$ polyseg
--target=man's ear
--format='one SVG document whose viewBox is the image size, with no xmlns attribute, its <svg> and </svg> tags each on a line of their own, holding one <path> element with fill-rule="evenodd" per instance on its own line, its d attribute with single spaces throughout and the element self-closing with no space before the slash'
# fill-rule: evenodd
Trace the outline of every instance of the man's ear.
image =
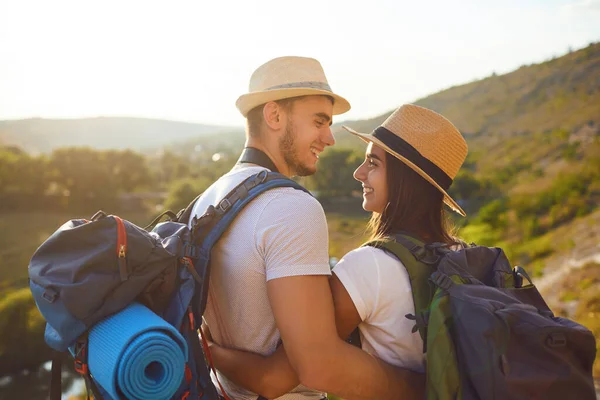
<svg viewBox="0 0 600 400">
<path fill-rule="evenodd" d="M 279 104 L 273 101 L 265 104 L 263 108 L 263 117 L 265 122 L 270 129 L 275 130 L 280 130 L 284 123 L 282 112 L 283 111 Z"/>
</svg>

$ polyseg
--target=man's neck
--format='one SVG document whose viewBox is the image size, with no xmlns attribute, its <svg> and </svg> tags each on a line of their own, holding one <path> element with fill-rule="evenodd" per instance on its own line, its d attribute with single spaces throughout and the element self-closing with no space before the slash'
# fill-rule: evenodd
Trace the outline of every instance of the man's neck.
<svg viewBox="0 0 600 400">
<path fill-rule="evenodd" d="M 283 158 L 276 143 L 275 143 L 270 146 L 266 143 L 248 138 L 245 143 L 245 147 L 251 147 L 260 150 L 266 154 L 274 164 L 279 172 L 284 175 L 288 177 L 292 177 L 292 171 L 290 171 L 289 167 Z"/>
</svg>

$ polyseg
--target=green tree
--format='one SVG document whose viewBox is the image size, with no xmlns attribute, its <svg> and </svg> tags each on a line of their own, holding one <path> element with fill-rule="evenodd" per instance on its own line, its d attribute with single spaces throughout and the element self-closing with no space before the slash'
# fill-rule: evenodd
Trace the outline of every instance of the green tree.
<svg viewBox="0 0 600 400">
<path fill-rule="evenodd" d="M 88 148 L 63 148 L 54 151 L 51 156 L 51 164 L 56 174 L 56 182 L 63 190 L 64 195 L 67 196 L 67 207 L 72 210 L 84 210 L 93 211 L 89 208 L 110 208 L 115 207 L 118 193 L 116 183 L 112 178 L 110 167 L 105 161 L 101 152 Z"/>
<path fill-rule="evenodd" d="M 29 288 L 24 288 L 8 294 L 0 300 L 0 337 L 0 376 L 25 369 L 37 369 L 39 365 L 48 360 L 52 357 L 52 351 L 44 342 L 44 335 L 45 323 L 35 304 Z"/>
<path fill-rule="evenodd" d="M 170 151 L 164 151 L 159 157 L 154 164 L 154 169 L 160 183 L 166 186 L 168 186 L 170 182 L 180 179 L 189 177 L 191 173 L 191 165 L 189 160 Z"/>
<path fill-rule="evenodd" d="M 130 150 L 119 151 L 115 150 L 111 150 L 104 153 L 105 161 L 119 191 L 126 192 L 130 192 L 142 187 L 149 187 L 153 183 L 149 169 L 146 164 L 146 160 L 144 156 Z"/>
<path fill-rule="evenodd" d="M 27 209 L 36 208 L 44 204 L 43 197 L 44 193 L 48 186 L 48 162 L 46 158 L 42 156 L 36 157 L 31 156 L 19 149 L 14 147 L 5 147 L 0 149 L 0 201 L 3 210 L 16 209 Z"/>
<path fill-rule="evenodd" d="M 481 183 L 477 180 L 472 172 L 467 169 L 460 169 L 453 181 L 451 186 L 449 190 L 449 194 L 456 200 L 467 200 L 471 199 L 480 195 Z"/>
<path fill-rule="evenodd" d="M 192 178 L 186 178 L 177 180 L 171 184 L 169 192 L 164 208 L 176 212 L 184 208 L 197 196 L 205 190 L 212 184 L 212 180 L 207 177 L 194 179 Z"/>
<path fill-rule="evenodd" d="M 354 171 L 358 166 L 362 157 L 359 153 L 349 149 L 333 149 L 325 150 L 320 157 L 318 165 L 318 172 L 309 179 L 307 185 L 310 188 L 317 191 L 320 198 L 351 196 L 353 191 L 360 189 L 360 183 L 353 179 L 353 175 Z"/>
<path fill-rule="evenodd" d="M 119 206 L 118 199 L 121 193 L 131 192 L 140 187 L 150 185 L 152 181 L 144 157 L 129 150 L 123 151 L 100 151 L 88 148 L 63 148 L 54 151 L 51 156 L 50 165 L 53 169 L 54 181 L 60 190 L 67 198 L 65 206 L 72 210 L 85 210 L 89 212 L 99 208 L 111 209 Z"/>
</svg>

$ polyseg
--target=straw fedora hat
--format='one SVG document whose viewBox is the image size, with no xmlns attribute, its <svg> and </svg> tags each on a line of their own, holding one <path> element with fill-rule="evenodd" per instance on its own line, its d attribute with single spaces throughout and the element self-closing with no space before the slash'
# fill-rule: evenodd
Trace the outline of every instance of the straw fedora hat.
<svg viewBox="0 0 600 400">
<path fill-rule="evenodd" d="M 248 112 L 256 107 L 269 102 L 294 97 L 310 95 L 326 95 L 334 98 L 333 115 L 345 113 L 350 109 L 350 104 L 346 99 L 332 92 L 320 63 L 312 58 L 287 56 L 273 59 L 257 68 L 251 76 L 249 86 L 249 92 L 239 97 L 235 104 L 245 118 Z"/>
<path fill-rule="evenodd" d="M 448 195 L 447 191 L 466 157 L 467 153 L 467 146 L 466 142 L 458 130 L 451 122 L 441 115 L 431 110 L 411 104 L 402 106 L 392 113 L 383 123 L 370 134 L 357 132 L 345 126 L 343 128 L 367 142 L 372 142 L 399 159 L 442 192 L 444 196 L 444 201 L 449 207 L 462 216 L 467 216 L 460 206 Z"/>
</svg>

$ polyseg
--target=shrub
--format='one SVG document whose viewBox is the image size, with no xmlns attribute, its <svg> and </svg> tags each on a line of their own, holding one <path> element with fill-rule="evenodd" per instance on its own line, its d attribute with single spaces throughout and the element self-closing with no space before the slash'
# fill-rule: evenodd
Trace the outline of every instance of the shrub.
<svg viewBox="0 0 600 400">
<path fill-rule="evenodd" d="M 207 178 L 199 178 L 195 179 L 186 178 L 175 181 L 171 186 L 167 199 L 163 208 L 177 212 L 188 205 L 196 196 L 208 188 L 212 182 Z"/>
<path fill-rule="evenodd" d="M 0 376 L 25 369 L 36 369 L 41 364 L 52 357 L 52 351 L 45 343 L 43 339 L 45 327 L 45 323 L 36 306 L 30 291 L 27 287 L 6 295 L 0 302 L 0 339 Z"/>
<path fill-rule="evenodd" d="M 590 289 L 584 293 L 577 308 L 575 316 L 576 321 L 590 329 L 596 338 L 597 353 L 600 354 L 600 287 L 595 287 L 594 289 Z M 593 367 L 593 374 L 595 378 L 600 378 L 600 357 L 597 356 Z"/>
</svg>

